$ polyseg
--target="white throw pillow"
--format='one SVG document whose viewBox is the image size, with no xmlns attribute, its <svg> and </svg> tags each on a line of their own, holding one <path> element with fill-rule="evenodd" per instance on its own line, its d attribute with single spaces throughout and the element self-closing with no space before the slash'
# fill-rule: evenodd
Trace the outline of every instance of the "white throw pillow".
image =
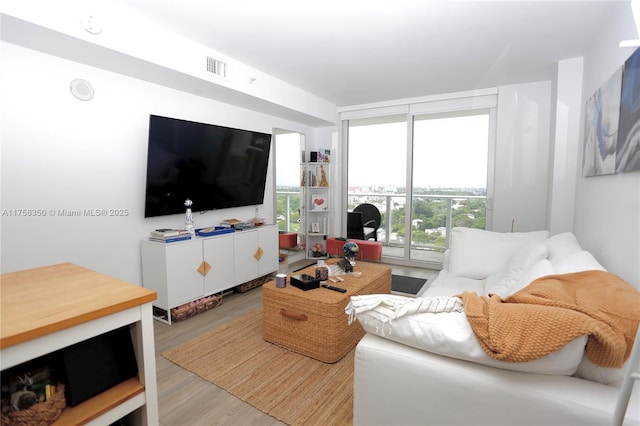
<svg viewBox="0 0 640 426">
<path fill-rule="evenodd" d="M 497 270 L 509 259 L 511 255 L 527 243 L 533 241 L 541 242 L 548 238 L 548 231 L 541 231 L 514 233 L 503 233 L 463 227 L 454 227 L 451 232 L 449 263 L 449 270 L 456 276 L 478 279 L 485 279 L 488 275 Z"/>
<path fill-rule="evenodd" d="M 478 342 L 468 322 L 464 312 L 439 313 L 417 313 L 405 315 L 390 321 L 386 320 L 389 316 L 388 307 L 385 303 L 369 310 L 357 313 L 353 313 L 366 332 L 403 344 L 432 353 L 486 365 L 502 369 L 552 375 L 572 375 L 581 361 L 588 336 L 581 336 L 560 349 L 542 358 L 528 362 L 510 362 L 498 361 L 486 354 Z M 397 303 L 397 299 L 393 299 L 394 295 L 390 295 L 389 304 Z"/>
<path fill-rule="evenodd" d="M 548 259 L 553 263 L 557 262 L 571 255 L 581 251 L 582 249 L 575 236 L 570 232 L 557 234 L 542 242 L 547 246 L 549 250 Z"/>
<path fill-rule="evenodd" d="M 585 379 L 608 385 L 617 385 L 621 383 L 624 377 L 624 372 L 626 367 L 626 363 L 620 368 L 609 368 L 598 366 L 591 361 L 586 354 L 585 354 L 574 375 L 576 377 Z"/>
<path fill-rule="evenodd" d="M 503 299 L 514 293 L 516 287 L 520 284 L 520 280 L 528 270 L 532 268 L 536 263 L 546 258 L 548 253 L 548 248 L 543 244 L 536 242 L 528 242 L 513 254 L 501 268 L 493 272 L 486 278 L 484 290 L 486 294 L 497 294 Z"/>
<path fill-rule="evenodd" d="M 526 287 L 535 280 L 542 277 L 556 274 L 555 269 L 552 264 L 548 259 L 543 259 L 538 262 L 531 268 L 522 275 L 519 280 L 511 289 L 511 293 L 506 297 L 510 296 Z"/>
<path fill-rule="evenodd" d="M 605 269 L 593 256 L 592 254 L 583 250 L 573 254 L 557 262 L 552 262 L 558 274 L 564 274 L 592 270 L 599 270 L 604 271 Z"/>
</svg>

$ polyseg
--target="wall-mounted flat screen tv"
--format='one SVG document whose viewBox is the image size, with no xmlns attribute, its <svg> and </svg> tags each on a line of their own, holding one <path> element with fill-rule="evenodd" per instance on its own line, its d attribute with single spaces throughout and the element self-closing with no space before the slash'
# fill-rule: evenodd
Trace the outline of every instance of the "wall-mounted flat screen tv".
<svg viewBox="0 0 640 426">
<path fill-rule="evenodd" d="M 149 123 L 146 181 L 145 217 L 151 217 L 185 213 L 185 199 L 193 200 L 192 212 L 262 204 L 264 196 L 271 141 L 271 135 L 264 133 L 151 115 Z"/>
</svg>

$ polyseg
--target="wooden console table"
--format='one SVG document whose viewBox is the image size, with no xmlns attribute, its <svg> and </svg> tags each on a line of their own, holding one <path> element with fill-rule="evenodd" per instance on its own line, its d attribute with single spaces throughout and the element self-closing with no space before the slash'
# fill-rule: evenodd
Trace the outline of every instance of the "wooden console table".
<svg viewBox="0 0 640 426">
<path fill-rule="evenodd" d="M 96 272 L 70 263 L 61 264 L 0 275 L 0 370 L 6 369 L 123 326 L 130 326 L 138 367 L 138 378 L 130 379 L 74 407 L 67 407 L 55 424 L 110 424 L 130 413 L 137 413 L 139 424 L 159 424 L 158 411 L 153 323 L 151 302 L 156 299 L 156 292 Z"/>
</svg>

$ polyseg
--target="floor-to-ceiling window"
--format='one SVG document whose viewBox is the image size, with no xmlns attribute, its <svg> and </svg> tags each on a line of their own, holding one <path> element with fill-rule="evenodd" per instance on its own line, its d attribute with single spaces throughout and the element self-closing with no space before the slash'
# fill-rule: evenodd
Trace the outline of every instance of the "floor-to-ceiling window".
<svg viewBox="0 0 640 426">
<path fill-rule="evenodd" d="M 442 252 L 447 245 L 448 230 L 456 226 L 462 226 L 484 229 L 486 217 L 485 203 L 487 192 L 487 173 L 489 122 L 489 112 L 485 110 L 420 115 L 413 117 L 413 141 L 411 202 L 411 241 L 409 255 L 412 260 L 423 260 L 429 258 L 430 254 Z"/>
<path fill-rule="evenodd" d="M 301 133 L 278 129 L 274 131 L 275 150 L 276 196 L 276 206 L 275 216 L 279 231 L 300 232 L 300 173 L 301 153 L 304 149 L 304 142 L 305 136 Z"/>
<path fill-rule="evenodd" d="M 373 204 L 380 210 L 382 217 L 378 240 L 383 242 L 383 258 L 400 263 L 421 263 L 431 267 L 442 263 L 444 250 L 448 247 L 449 230 L 456 225 L 485 229 L 486 213 L 485 203 L 491 182 L 492 123 L 495 119 L 495 96 L 476 98 L 414 105 L 406 108 L 406 112 L 377 116 L 370 114 L 366 117 L 348 117 L 342 122 L 346 130 L 343 134 L 347 149 L 347 210 L 352 211 L 357 205 L 365 202 Z"/>
<path fill-rule="evenodd" d="M 401 233 L 404 225 L 404 210 L 398 208 L 404 205 L 405 199 L 407 144 L 407 134 L 406 115 L 392 115 L 394 116 L 376 117 L 349 121 L 348 134 L 348 172 L 347 183 L 348 189 L 347 210 L 352 211 L 358 204 L 369 203 L 375 205 L 381 212 L 382 222 L 378 232 L 378 240 L 387 245 L 400 246 L 404 238 Z"/>
</svg>

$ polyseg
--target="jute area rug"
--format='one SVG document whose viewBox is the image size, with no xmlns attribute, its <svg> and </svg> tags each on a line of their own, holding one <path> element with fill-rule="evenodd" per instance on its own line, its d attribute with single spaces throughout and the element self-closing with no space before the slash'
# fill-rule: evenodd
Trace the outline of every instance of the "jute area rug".
<svg viewBox="0 0 640 426">
<path fill-rule="evenodd" d="M 214 384 L 262 411 L 289 425 L 351 425 L 353 413 L 353 366 L 354 350 L 350 351 L 343 359 L 333 364 L 327 364 L 266 342 L 262 338 L 262 309 L 258 309 L 207 333 L 162 353 L 166 359 Z"/>
</svg>

